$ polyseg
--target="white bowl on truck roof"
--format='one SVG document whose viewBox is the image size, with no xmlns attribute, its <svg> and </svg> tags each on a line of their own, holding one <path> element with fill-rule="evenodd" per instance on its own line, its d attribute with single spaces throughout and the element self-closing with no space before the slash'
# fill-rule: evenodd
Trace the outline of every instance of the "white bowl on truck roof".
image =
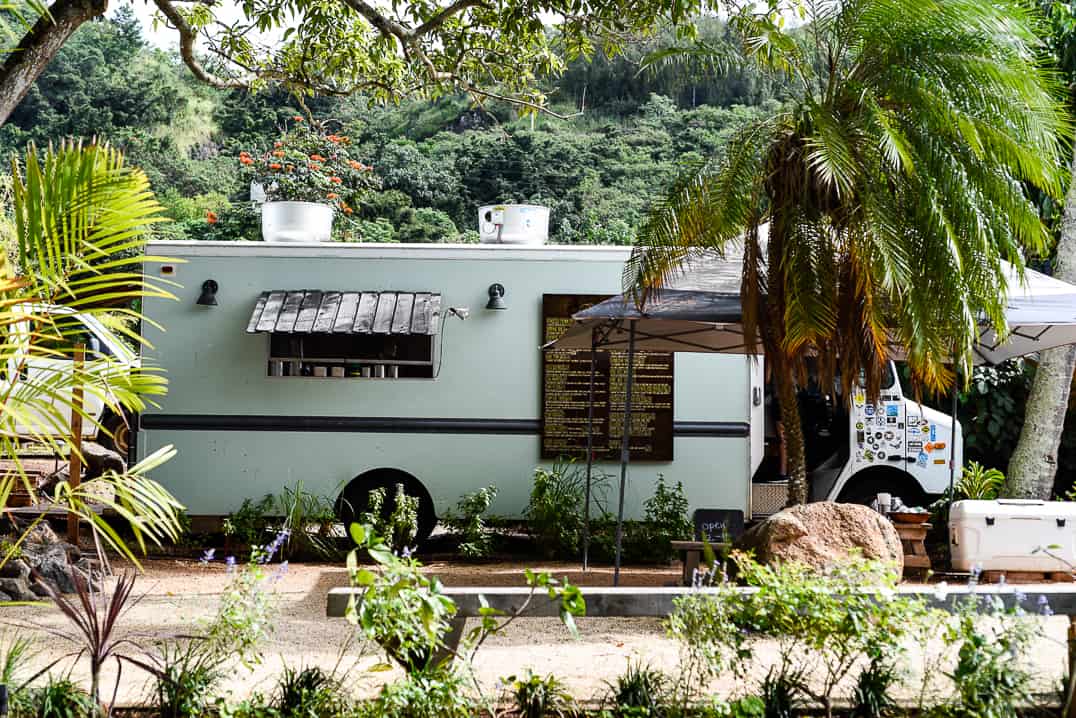
<svg viewBox="0 0 1076 718">
<path fill-rule="evenodd" d="M 464 494 L 494 483 L 499 489 L 492 513 L 518 517 L 527 503 L 535 466 L 552 464 L 558 441 L 578 448 L 585 433 L 585 361 L 545 357 L 539 349 L 552 330 L 570 324 L 570 311 L 550 316 L 547 308 L 617 295 L 630 247 L 562 246 L 152 242 L 148 253 L 184 261 L 160 270 L 181 284 L 179 302 L 147 297 L 143 328 L 153 360 L 167 371 L 170 393 L 142 416 L 138 446 L 141 456 L 170 443 L 179 454 L 154 474 L 195 516 L 220 517 L 236 509 L 245 498 L 257 498 L 302 480 L 307 490 L 343 500 L 366 495 L 371 487 L 402 484 L 420 496 L 425 529 Z M 631 424 L 638 433 L 626 494 L 626 516 L 638 518 L 659 474 L 672 483 L 682 482 L 691 508 L 736 509 L 751 517 L 752 480 L 763 459 L 762 361 L 742 356 L 683 353 L 668 365 L 652 360 L 646 398 Z M 915 461 L 859 460 L 855 422 L 848 421 L 848 459 L 832 477 L 826 498 L 849 495 L 864 484 L 901 496 L 942 491 L 945 483 L 932 460 L 922 472 Z M 884 406 L 897 405 L 898 416 L 918 415 L 943 445 L 952 429 L 947 417 L 910 406 L 897 383 L 887 388 Z M 619 437 L 615 378 L 613 396 L 604 393 L 615 436 L 597 469 L 614 475 Z M 201 285 L 211 278 L 219 286 L 217 306 L 197 306 Z M 503 311 L 490 309 L 495 284 Z"/>
</svg>

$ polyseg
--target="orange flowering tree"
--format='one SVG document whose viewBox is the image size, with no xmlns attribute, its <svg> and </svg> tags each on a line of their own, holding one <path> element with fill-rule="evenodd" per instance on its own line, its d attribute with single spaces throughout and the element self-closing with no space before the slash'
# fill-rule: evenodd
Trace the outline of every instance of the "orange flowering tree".
<svg viewBox="0 0 1076 718">
<path fill-rule="evenodd" d="M 353 206 L 360 196 L 366 192 L 380 187 L 380 181 L 372 167 L 355 158 L 349 137 L 328 132 L 324 126 L 309 123 L 301 116 L 294 116 L 292 126 L 268 150 L 253 152 L 241 151 L 238 158 L 246 181 L 259 184 L 264 190 L 267 201 L 300 201 L 330 204 L 346 215 L 353 214 Z"/>
</svg>

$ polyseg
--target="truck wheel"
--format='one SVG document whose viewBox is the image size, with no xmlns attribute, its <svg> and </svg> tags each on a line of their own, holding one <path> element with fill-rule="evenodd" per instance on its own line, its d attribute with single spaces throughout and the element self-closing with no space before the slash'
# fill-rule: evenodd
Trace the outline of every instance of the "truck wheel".
<svg viewBox="0 0 1076 718">
<path fill-rule="evenodd" d="M 129 463 L 132 436 L 129 421 L 123 417 L 109 413 L 102 421 L 102 430 L 98 434 L 96 443 L 119 454 L 125 461 Z"/>
<path fill-rule="evenodd" d="M 402 484 L 407 495 L 418 498 L 417 531 L 415 541 L 416 545 L 423 543 L 431 534 L 437 523 L 436 515 L 432 498 L 421 482 L 411 475 L 398 469 L 384 468 L 365 472 L 348 483 L 336 501 L 336 514 L 347 527 L 369 510 L 369 493 L 381 487 L 385 492 L 385 501 L 382 508 L 382 517 L 387 518 L 395 508 L 396 485 Z"/>
<path fill-rule="evenodd" d="M 899 471 L 881 471 L 877 473 L 852 480 L 844 487 L 838 497 L 836 502 L 870 505 L 879 493 L 889 493 L 900 498 L 907 506 L 922 506 L 925 499 L 925 494 L 915 481 Z"/>
</svg>

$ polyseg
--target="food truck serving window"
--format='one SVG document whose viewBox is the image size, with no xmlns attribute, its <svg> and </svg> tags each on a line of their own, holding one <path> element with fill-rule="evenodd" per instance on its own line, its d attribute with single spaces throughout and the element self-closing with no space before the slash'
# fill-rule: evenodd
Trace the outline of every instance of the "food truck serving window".
<svg viewBox="0 0 1076 718">
<path fill-rule="evenodd" d="M 247 333 L 269 333 L 268 375 L 275 376 L 353 377 L 392 379 L 399 378 L 433 378 L 436 338 L 439 328 L 441 296 L 431 292 L 352 292 L 313 290 L 278 290 L 263 292 L 258 298 L 247 327 Z"/>
</svg>

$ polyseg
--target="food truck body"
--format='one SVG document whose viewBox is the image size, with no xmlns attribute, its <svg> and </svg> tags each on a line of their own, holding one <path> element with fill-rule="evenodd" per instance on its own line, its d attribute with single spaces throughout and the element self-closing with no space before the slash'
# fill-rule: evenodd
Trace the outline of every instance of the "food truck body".
<svg viewBox="0 0 1076 718">
<path fill-rule="evenodd" d="M 192 517 L 219 517 L 237 509 L 245 498 L 256 499 L 302 481 L 304 490 L 334 499 L 357 500 L 372 488 L 400 483 L 420 496 L 426 525 L 468 493 L 491 484 L 498 488 L 492 513 L 519 517 L 526 507 L 536 466 L 553 466 L 561 449 L 585 455 L 588 355 L 546 355 L 538 348 L 569 321 L 571 311 L 619 292 L 628 247 L 161 242 L 150 245 L 148 254 L 175 259 L 146 268 L 153 277 L 176 281 L 178 301 L 151 297 L 144 303 L 145 360 L 167 370 L 169 394 L 139 417 L 138 456 L 172 444 L 179 454 L 154 475 L 186 505 Z M 658 477 L 682 484 L 691 507 L 752 511 L 752 477 L 764 462 L 763 361 L 754 357 L 681 353 L 672 358 L 642 357 L 626 495 L 626 515 L 639 517 Z M 850 411 L 846 461 L 829 467 L 828 497 L 836 497 L 866 471 L 899 496 L 904 481 L 930 493 L 941 491 L 945 480 L 935 463 L 878 461 L 863 456 L 875 432 L 856 428 Z M 622 420 L 623 360 L 606 356 L 599 369 L 595 421 L 600 433 L 595 470 L 615 478 Z M 946 416 L 930 414 L 934 443 L 944 444 L 952 427 Z M 909 414 L 898 384 L 883 397 L 885 405 L 900 402 L 901 431 Z M 929 486 L 911 475 L 918 467 L 937 475 Z M 897 429 L 880 425 L 878 438 Z M 607 506 L 615 507 L 611 480 Z M 204 296 L 211 279 L 217 291 Z"/>
</svg>

